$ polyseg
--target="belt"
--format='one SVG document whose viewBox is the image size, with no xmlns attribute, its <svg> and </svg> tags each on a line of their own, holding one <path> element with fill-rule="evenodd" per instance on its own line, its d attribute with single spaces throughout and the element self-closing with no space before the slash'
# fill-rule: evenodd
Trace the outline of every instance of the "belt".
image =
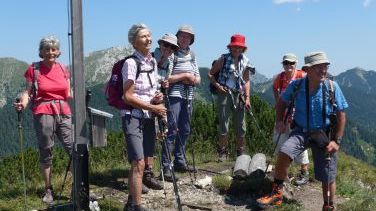
<svg viewBox="0 0 376 211">
<path fill-rule="evenodd" d="M 138 109 L 132 109 L 131 111 L 130 109 L 130 114 L 132 117 L 139 118 L 153 118 L 154 116 L 155 115 L 151 114 L 151 112 L 146 111 L 146 112 L 142 110 Z"/>
<path fill-rule="evenodd" d="M 47 104 L 51 104 L 53 109 L 54 114 L 57 115 L 59 122 L 61 119 L 61 118 L 60 114 L 64 114 L 64 110 L 63 106 L 66 101 L 64 100 L 50 100 L 46 101 L 43 101 L 37 104 L 40 105 Z M 60 107 L 60 113 L 57 108 L 56 103 L 59 103 Z"/>
</svg>

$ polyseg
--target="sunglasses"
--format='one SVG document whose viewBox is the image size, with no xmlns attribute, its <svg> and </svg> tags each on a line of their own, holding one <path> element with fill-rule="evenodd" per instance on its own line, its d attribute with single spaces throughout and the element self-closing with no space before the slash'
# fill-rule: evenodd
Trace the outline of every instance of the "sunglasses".
<svg viewBox="0 0 376 211">
<path fill-rule="evenodd" d="M 174 45 L 164 42 L 163 41 L 163 45 L 165 48 L 169 48 L 173 50 L 176 48 Z"/>
<path fill-rule="evenodd" d="M 295 62 L 285 61 L 284 60 L 282 64 L 285 65 L 294 65 L 297 63 Z"/>
</svg>

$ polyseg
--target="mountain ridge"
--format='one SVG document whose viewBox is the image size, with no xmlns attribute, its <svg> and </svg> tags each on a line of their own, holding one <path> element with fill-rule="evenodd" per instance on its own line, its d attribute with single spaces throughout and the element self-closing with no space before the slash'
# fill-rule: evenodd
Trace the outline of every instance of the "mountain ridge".
<svg viewBox="0 0 376 211">
<path fill-rule="evenodd" d="M 365 139 L 367 143 L 371 143 L 371 147 L 376 148 L 376 144 L 372 140 L 376 135 L 372 132 L 372 128 L 376 127 L 376 112 L 373 108 L 376 104 L 376 98 L 375 94 L 376 84 L 372 82 L 376 79 L 376 73 L 373 69 L 368 71 L 358 67 L 354 67 L 334 77 L 341 87 L 350 105 L 347 113 L 350 121 L 354 122 L 352 131 L 361 131 L 361 133 L 367 135 L 357 135 L 359 132 L 353 134 L 354 140 L 357 138 Z M 16 124 L 15 113 L 12 107 L 12 103 L 17 94 L 23 86 L 24 81 L 23 74 L 29 64 L 11 57 L 7 58 L 0 58 L 0 116 L 3 119 L 9 119 L 8 123 L 1 126 L 0 131 L 6 131 L 11 134 L 6 138 L 4 137 L 0 138 L 3 152 L 7 148 L 12 149 L 8 152 L 14 153 L 17 149 L 16 134 L 14 128 Z M 91 52 L 84 60 L 85 81 L 87 88 L 93 90 L 92 105 L 102 110 L 112 113 L 117 113 L 117 111 L 107 105 L 103 91 L 104 86 L 110 75 L 113 63 L 114 63 L 132 52 L 132 46 L 123 47 L 119 46 L 97 51 Z M 274 100 L 272 95 L 271 86 L 272 80 L 257 72 L 256 75 L 251 76 L 251 89 L 252 93 L 260 96 L 271 105 L 274 105 Z M 208 68 L 200 66 L 201 84 L 197 86 L 196 99 L 209 103 L 213 100 L 208 88 L 209 84 L 207 77 Z M 31 112 L 26 110 L 25 128 L 31 128 L 25 131 L 27 138 L 34 141 L 28 142 L 30 147 L 35 143 L 35 134 L 32 129 L 32 124 L 28 121 L 31 117 Z M 115 115 L 114 120 L 110 121 L 109 126 L 111 129 L 120 130 L 118 115 Z M 357 149 L 359 158 L 365 158 L 360 152 L 362 145 L 357 146 L 351 145 Z M 355 143 L 360 145 L 360 141 Z"/>
</svg>

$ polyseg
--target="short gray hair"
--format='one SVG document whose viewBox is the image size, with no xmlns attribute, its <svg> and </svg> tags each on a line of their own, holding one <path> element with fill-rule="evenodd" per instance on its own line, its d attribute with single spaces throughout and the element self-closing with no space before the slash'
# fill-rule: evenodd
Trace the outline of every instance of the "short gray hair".
<svg viewBox="0 0 376 211">
<path fill-rule="evenodd" d="M 59 39 L 52 35 L 45 37 L 40 40 L 39 47 L 39 57 L 42 58 L 41 51 L 45 48 L 55 48 L 60 50 L 60 43 Z"/>
<path fill-rule="evenodd" d="M 147 29 L 150 33 L 150 30 L 145 24 L 141 23 L 137 24 L 135 24 L 129 29 L 128 34 L 128 42 L 133 45 L 134 45 L 135 42 L 138 34 L 140 30 L 145 29 Z"/>
</svg>

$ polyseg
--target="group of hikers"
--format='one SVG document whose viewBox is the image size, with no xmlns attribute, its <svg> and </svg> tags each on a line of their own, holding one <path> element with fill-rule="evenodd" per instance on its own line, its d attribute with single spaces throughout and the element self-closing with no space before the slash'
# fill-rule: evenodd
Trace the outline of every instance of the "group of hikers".
<svg viewBox="0 0 376 211">
<path fill-rule="evenodd" d="M 185 152 L 187 141 L 191 131 L 192 104 L 195 86 L 201 82 L 196 56 L 190 47 L 195 42 L 195 33 L 190 25 L 182 25 L 175 34 L 167 33 L 158 40 L 158 47 L 151 53 L 152 41 L 151 30 L 144 24 L 133 24 L 128 32 L 128 40 L 134 49 L 134 53 L 118 63 L 121 73 L 110 76 L 109 86 L 121 78 L 120 103 L 117 107 L 120 111 L 128 158 L 131 165 L 128 177 L 129 196 L 123 210 L 148 210 L 141 205 L 141 195 L 146 188 L 163 189 L 161 179 L 173 182 L 178 179 L 174 172 L 193 172 L 197 170 L 187 163 Z M 323 210 L 334 210 L 334 203 L 337 156 L 344 130 L 345 120 L 344 110 L 348 105 L 337 83 L 328 79 L 327 74 L 330 62 L 324 52 L 310 52 L 304 57 L 305 63 L 301 71 L 297 69 L 297 57 L 290 53 L 284 55 L 282 61 L 284 71 L 276 76 L 273 85 L 276 113 L 275 135 L 277 162 L 275 167 L 273 187 L 271 193 L 256 200 L 261 207 L 282 204 L 283 183 L 287 178 L 288 167 L 293 160 L 301 165 L 301 172 L 296 182 L 299 186 L 308 182 L 308 147 L 312 149 L 315 178 L 322 182 L 323 198 Z M 59 40 L 52 35 L 41 39 L 39 46 L 39 56 L 42 61 L 31 64 L 25 72 L 26 88 L 19 96 L 19 100 L 13 104 L 19 112 L 31 103 L 40 154 L 39 160 L 45 185 L 45 192 L 41 200 L 49 204 L 53 202 L 54 196 L 51 179 L 53 136 L 57 136 L 67 153 L 72 156 L 72 126 L 71 113 L 68 102 L 71 98 L 70 75 L 66 67 L 56 60 L 61 54 Z M 245 112 L 250 109 L 250 78 L 255 69 L 245 55 L 247 48 L 244 35 L 234 34 L 227 45 L 228 51 L 215 60 L 207 76 L 217 93 L 218 137 L 218 162 L 226 161 L 228 154 L 228 139 L 229 121 L 232 116 L 236 137 L 236 156 L 245 154 Z M 163 143 L 160 180 L 153 175 L 153 158 L 155 151 L 157 135 L 155 117 L 166 136 Z M 172 162 L 171 153 L 174 158 Z"/>
</svg>

